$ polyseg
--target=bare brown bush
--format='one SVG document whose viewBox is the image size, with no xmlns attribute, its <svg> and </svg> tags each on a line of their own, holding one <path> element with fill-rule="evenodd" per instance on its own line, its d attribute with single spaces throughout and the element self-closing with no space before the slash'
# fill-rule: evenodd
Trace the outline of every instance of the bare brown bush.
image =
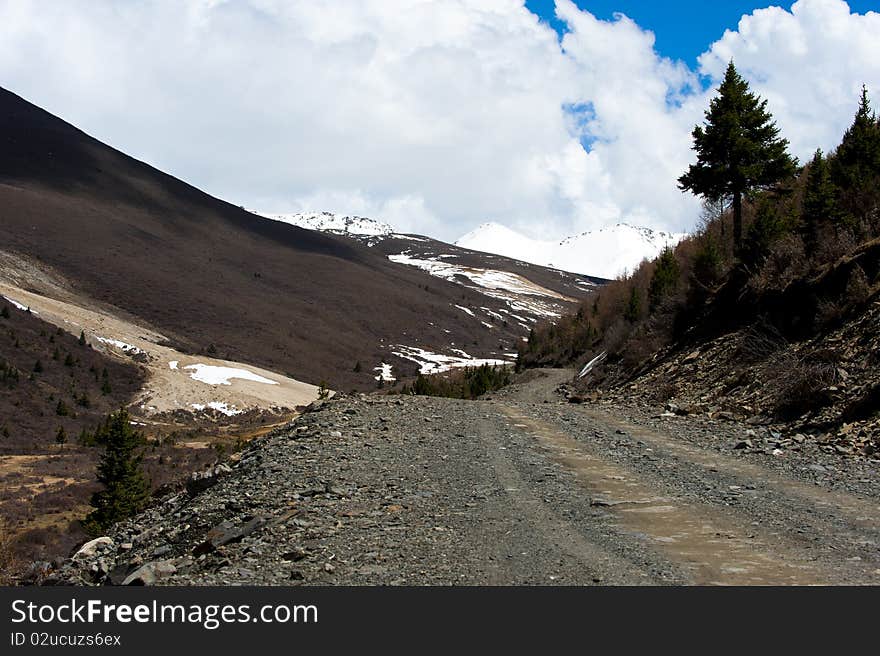
<svg viewBox="0 0 880 656">
<path fill-rule="evenodd" d="M 784 336 L 771 324 L 765 321 L 761 321 L 748 328 L 744 333 L 736 353 L 736 358 L 742 362 L 749 363 L 755 363 L 765 361 L 774 354 L 787 347 L 788 343 Z"/>
<path fill-rule="evenodd" d="M 764 289 L 782 289 L 793 281 L 806 275 L 811 270 L 812 264 L 806 254 L 803 240 L 796 233 L 790 233 L 782 238 L 775 244 L 765 262 L 760 275 L 763 279 Z"/>
<path fill-rule="evenodd" d="M 812 358 L 806 359 L 785 358 L 780 361 L 776 377 L 773 383 L 775 390 L 773 397 L 775 413 L 783 419 L 793 419 L 826 406 L 833 402 L 833 398 L 830 387 L 840 381 L 837 367 L 833 364 L 818 361 Z"/>
<path fill-rule="evenodd" d="M 829 227 L 825 229 L 818 243 L 816 251 L 813 258 L 813 265 L 815 269 L 822 264 L 838 260 L 842 257 L 851 252 L 858 246 L 858 240 L 848 231 L 836 230 Z"/>
<path fill-rule="evenodd" d="M 673 382 L 667 380 L 656 385 L 649 397 L 652 402 L 661 405 L 666 403 L 677 396 L 678 392 L 677 385 Z"/>
</svg>

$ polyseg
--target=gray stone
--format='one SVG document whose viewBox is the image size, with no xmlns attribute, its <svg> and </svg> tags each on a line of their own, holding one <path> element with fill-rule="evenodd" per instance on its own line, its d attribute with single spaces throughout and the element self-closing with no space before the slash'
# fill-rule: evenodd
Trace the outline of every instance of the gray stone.
<svg viewBox="0 0 880 656">
<path fill-rule="evenodd" d="M 306 550 L 299 548 L 295 548 L 281 555 L 283 560 L 295 562 L 305 559 L 308 555 L 308 552 Z"/>
<path fill-rule="evenodd" d="M 194 472 L 186 482 L 186 489 L 189 495 L 193 496 L 216 485 L 219 481 L 220 477 L 232 471 L 231 467 L 222 463 L 211 468 L 201 472 Z"/>
<path fill-rule="evenodd" d="M 256 517 L 245 523 L 235 526 L 230 522 L 226 521 L 206 533 L 206 540 L 194 548 L 193 555 L 197 556 L 209 553 L 224 545 L 235 542 L 238 542 L 258 529 L 265 523 L 265 519 L 261 517 Z"/>
<path fill-rule="evenodd" d="M 130 574 L 122 581 L 122 585 L 153 585 L 160 579 L 171 575 L 176 572 L 176 567 L 171 563 L 167 561 L 161 561 L 147 563 L 143 565 Z"/>
<path fill-rule="evenodd" d="M 102 536 L 87 542 L 81 546 L 77 552 L 73 555 L 73 559 L 79 561 L 94 557 L 100 552 L 106 549 L 112 548 L 114 542 L 109 536 Z"/>
</svg>

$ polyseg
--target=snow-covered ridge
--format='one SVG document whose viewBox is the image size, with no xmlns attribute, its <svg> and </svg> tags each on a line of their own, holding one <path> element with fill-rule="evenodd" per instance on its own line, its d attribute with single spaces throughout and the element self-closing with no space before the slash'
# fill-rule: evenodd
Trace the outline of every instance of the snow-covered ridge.
<svg viewBox="0 0 880 656">
<path fill-rule="evenodd" d="M 291 214 L 276 214 L 253 211 L 253 213 L 266 218 L 293 225 L 306 229 L 351 236 L 380 237 L 385 237 L 394 233 L 394 229 L 387 223 L 364 217 L 341 215 L 328 212 L 297 213 Z"/>
<path fill-rule="evenodd" d="M 490 269 L 463 266 L 442 260 L 452 257 L 448 255 L 433 256 L 427 253 L 416 258 L 407 251 L 400 254 L 388 255 L 389 260 L 419 268 L 434 276 L 477 290 L 487 296 L 503 301 L 511 311 L 522 313 L 533 317 L 555 318 L 563 313 L 565 303 L 571 303 L 575 300 L 541 286 L 515 273 Z M 457 305 L 458 308 L 472 316 L 476 316 L 472 309 Z M 489 314 L 501 319 L 497 314 L 486 309 L 481 308 Z M 491 329 L 491 323 L 484 323 Z"/>
<path fill-rule="evenodd" d="M 656 257 L 665 246 L 675 246 L 687 233 L 671 233 L 633 226 L 623 223 L 569 237 L 558 242 L 532 239 L 498 223 L 484 223 L 455 242 L 460 247 L 509 257 L 533 264 L 559 269 L 570 272 L 607 278 L 614 278 L 625 272 L 634 270 L 644 259 Z"/>
</svg>

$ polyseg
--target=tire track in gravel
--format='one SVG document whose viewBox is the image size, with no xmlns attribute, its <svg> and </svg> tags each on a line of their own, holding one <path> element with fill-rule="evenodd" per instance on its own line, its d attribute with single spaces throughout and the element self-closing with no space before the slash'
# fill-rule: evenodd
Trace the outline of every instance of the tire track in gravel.
<svg viewBox="0 0 880 656">
<path fill-rule="evenodd" d="M 864 499 L 838 490 L 818 489 L 813 485 L 781 476 L 769 469 L 715 452 L 702 449 L 657 431 L 622 420 L 596 408 L 580 407 L 577 412 L 582 413 L 597 424 L 604 426 L 612 431 L 620 430 L 631 437 L 644 442 L 654 448 L 710 470 L 715 470 L 741 480 L 758 480 L 784 495 L 805 501 L 818 509 L 834 515 L 846 515 L 854 525 L 874 531 L 880 530 L 880 504 L 875 500 Z"/>
<path fill-rule="evenodd" d="M 514 553 L 523 548 L 543 551 L 540 558 L 532 558 L 534 569 L 547 570 L 543 575 L 547 583 L 586 582 L 619 585 L 656 585 L 662 581 L 651 579 L 637 566 L 585 537 L 580 527 L 556 513 L 530 481 L 520 475 L 513 461 L 507 454 L 507 448 L 496 437 L 500 427 L 496 420 L 479 422 L 477 431 L 489 457 L 495 479 L 502 487 L 509 504 L 506 512 L 508 529 L 502 536 L 498 536 L 493 548 L 503 558 L 526 555 Z M 499 571 L 491 584 L 504 584 L 510 582 L 509 572 Z M 510 521 L 511 517 L 519 517 L 527 526 Z"/>
<path fill-rule="evenodd" d="M 594 497 L 593 504 L 605 507 L 616 517 L 616 525 L 622 533 L 644 537 L 659 554 L 680 564 L 689 572 L 694 584 L 739 585 L 799 585 L 828 583 L 826 575 L 813 561 L 798 556 L 791 547 L 774 536 L 760 535 L 756 529 L 717 508 L 684 500 L 657 488 L 642 479 L 637 472 L 591 453 L 585 445 L 551 424 L 529 416 L 517 407 L 502 405 L 498 408 L 509 418 L 512 429 L 526 432 L 556 461 L 574 475 L 579 484 Z"/>
</svg>

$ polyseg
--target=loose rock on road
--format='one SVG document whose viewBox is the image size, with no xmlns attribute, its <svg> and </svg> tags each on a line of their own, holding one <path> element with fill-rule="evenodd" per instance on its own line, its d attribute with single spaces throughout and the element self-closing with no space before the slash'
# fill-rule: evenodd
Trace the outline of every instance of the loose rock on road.
<svg viewBox="0 0 880 656">
<path fill-rule="evenodd" d="M 554 391 L 572 372 L 547 370 L 481 401 L 462 401 L 427 397 L 347 396 L 327 402 L 283 430 L 255 441 L 228 472 L 221 472 L 197 495 L 182 491 L 118 528 L 94 556 L 71 561 L 56 578 L 79 583 L 131 582 L 132 572 L 147 571 L 147 583 L 184 585 L 233 584 L 459 585 L 496 584 L 581 585 L 734 584 L 877 584 L 880 580 L 880 504 L 876 462 L 829 456 L 809 447 L 776 456 L 734 449 L 746 428 L 694 417 L 659 418 L 644 408 L 565 403 Z"/>
</svg>

